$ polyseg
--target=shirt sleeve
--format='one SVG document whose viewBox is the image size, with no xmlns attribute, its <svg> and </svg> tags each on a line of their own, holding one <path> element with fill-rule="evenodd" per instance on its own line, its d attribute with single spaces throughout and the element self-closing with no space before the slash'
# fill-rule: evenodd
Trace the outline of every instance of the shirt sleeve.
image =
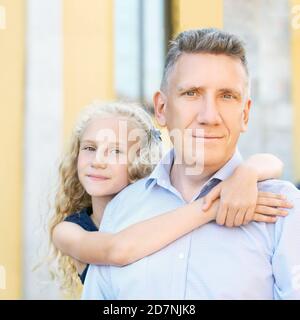
<svg viewBox="0 0 300 320">
<path fill-rule="evenodd" d="M 113 300 L 113 292 L 111 284 L 110 271 L 110 265 L 90 265 L 86 276 L 82 294 L 81 299 L 84 300 Z M 111 214 L 114 210 L 114 207 L 110 201 L 106 207 L 104 212 L 99 231 L 107 232 L 111 231 L 112 227 L 110 221 Z"/>
<path fill-rule="evenodd" d="M 113 300 L 113 294 L 110 283 L 110 273 L 109 266 L 102 266 L 90 265 L 87 274 L 84 285 L 81 300 Z"/>
<path fill-rule="evenodd" d="M 290 185 L 289 184 L 288 188 L 284 188 L 281 193 L 286 195 L 289 201 L 293 203 L 293 209 L 289 210 L 289 216 L 282 218 L 276 223 L 274 239 L 275 243 L 274 252 L 272 259 L 272 263 L 274 279 L 274 299 L 278 300 L 281 299 L 300 299 L 300 193 L 297 189 Z"/>
</svg>

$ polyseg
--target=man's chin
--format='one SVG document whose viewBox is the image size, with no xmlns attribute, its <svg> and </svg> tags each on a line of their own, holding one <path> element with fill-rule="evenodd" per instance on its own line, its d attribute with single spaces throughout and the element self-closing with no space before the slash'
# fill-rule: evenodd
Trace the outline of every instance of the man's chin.
<svg viewBox="0 0 300 320">
<path fill-rule="evenodd" d="M 183 164 L 187 167 L 191 168 L 195 168 L 195 170 L 207 167 L 217 166 L 219 164 L 223 164 L 224 158 L 224 151 L 222 150 L 216 150 L 216 148 L 206 148 L 201 152 L 195 153 L 185 152 L 184 151 L 182 155 L 180 152 L 177 152 L 176 159 L 176 164 Z"/>
<path fill-rule="evenodd" d="M 214 151 L 210 152 L 207 152 L 204 157 L 204 166 L 207 167 L 214 167 L 223 166 L 224 160 L 224 156 Z"/>
<path fill-rule="evenodd" d="M 200 168 L 201 167 L 209 167 L 218 165 L 219 163 L 223 163 L 223 158 L 225 158 L 218 153 L 212 150 L 213 151 L 207 152 L 203 155 L 203 154 L 196 156 L 190 157 L 186 157 L 186 159 L 185 163 L 187 166 Z"/>
</svg>

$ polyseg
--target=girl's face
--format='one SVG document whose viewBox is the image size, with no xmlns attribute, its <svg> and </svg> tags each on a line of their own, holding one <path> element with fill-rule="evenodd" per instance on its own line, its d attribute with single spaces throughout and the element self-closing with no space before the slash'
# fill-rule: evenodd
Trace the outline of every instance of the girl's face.
<svg viewBox="0 0 300 320">
<path fill-rule="evenodd" d="M 127 122 L 124 118 L 112 116 L 103 117 L 95 116 L 89 123 L 81 138 L 77 167 L 79 179 L 87 193 L 92 196 L 112 196 L 116 194 L 129 184 L 128 175 L 128 150 L 132 147 L 133 142 L 128 141 L 128 133 Z"/>
</svg>

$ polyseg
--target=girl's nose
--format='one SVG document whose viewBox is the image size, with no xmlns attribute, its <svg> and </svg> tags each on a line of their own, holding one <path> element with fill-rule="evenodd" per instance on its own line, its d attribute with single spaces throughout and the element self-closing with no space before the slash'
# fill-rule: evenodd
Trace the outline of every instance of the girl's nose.
<svg viewBox="0 0 300 320">
<path fill-rule="evenodd" d="M 93 160 L 92 165 L 95 168 L 106 168 L 107 166 L 107 160 L 105 154 L 105 150 L 101 150 L 101 149 L 97 151 Z"/>
</svg>

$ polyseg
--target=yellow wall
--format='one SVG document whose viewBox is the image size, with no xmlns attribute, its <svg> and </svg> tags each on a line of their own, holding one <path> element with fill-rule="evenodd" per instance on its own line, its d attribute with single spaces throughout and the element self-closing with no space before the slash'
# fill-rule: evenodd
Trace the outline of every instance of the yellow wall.
<svg viewBox="0 0 300 320">
<path fill-rule="evenodd" d="M 6 29 L 0 31 L 0 106 L 1 110 L 0 127 L 1 154 L 0 161 L 0 191 L 1 195 L 0 208 L 0 265 L 4 266 L 6 273 L 6 290 L 0 289 L 0 299 L 19 299 L 21 294 L 21 220 L 23 171 L 22 165 L 23 159 L 22 148 L 23 144 L 24 90 L 24 28 L 25 0 L 0 0 L 0 6 L 4 6 L 6 13 Z"/>
<path fill-rule="evenodd" d="M 292 155 L 294 160 L 294 178 L 296 182 L 300 182 L 300 26 L 296 28 L 295 22 L 300 25 L 300 10 L 298 10 L 297 14 L 294 13 L 291 20 L 291 46 L 292 84 L 292 91 L 293 113 L 293 146 L 294 154 Z M 290 0 L 291 9 L 296 5 L 300 6 L 300 0 Z"/>
<path fill-rule="evenodd" d="M 110 100 L 114 98 L 113 79 L 113 0 L 63 0 L 63 9 L 64 67 L 64 132 L 65 136 L 69 134 L 79 111 L 86 105 L 95 100 Z"/>
<path fill-rule="evenodd" d="M 180 3 L 176 6 L 178 6 L 179 14 L 178 13 L 179 21 L 179 30 L 181 31 L 187 29 L 199 28 L 210 27 L 223 28 L 223 0 L 212 0 L 208 1 L 190 0 L 175 0 Z"/>
</svg>

